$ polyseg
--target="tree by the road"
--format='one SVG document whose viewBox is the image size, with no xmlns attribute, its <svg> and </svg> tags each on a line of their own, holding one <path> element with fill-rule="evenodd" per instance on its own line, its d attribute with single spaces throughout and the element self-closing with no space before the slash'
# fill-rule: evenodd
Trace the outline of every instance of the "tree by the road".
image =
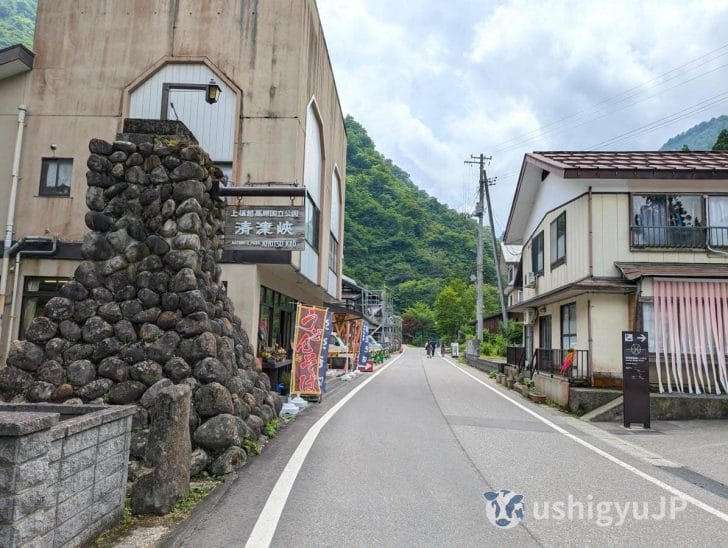
<svg viewBox="0 0 728 548">
<path fill-rule="evenodd" d="M 436 298 L 434 307 L 438 330 L 439 334 L 452 340 L 457 340 L 458 332 L 465 331 L 474 319 L 475 313 L 476 294 L 474 285 L 468 285 L 461 279 L 456 278 L 449 281 L 447 285 L 439 292 Z"/>
<path fill-rule="evenodd" d="M 402 328 L 404 340 L 419 346 L 423 345 L 424 341 L 432 337 L 436 332 L 435 325 L 436 327 L 435 313 L 430 306 L 423 302 L 416 302 L 415 304 L 407 308 L 402 315 Z"/>
<path fill-rule="evenodd" d="M 714 151 L 724 150 L 728 150 L 728 129 L 723 129 L 719 134 L 717 139 L 712 149 Z"/>
</svg>

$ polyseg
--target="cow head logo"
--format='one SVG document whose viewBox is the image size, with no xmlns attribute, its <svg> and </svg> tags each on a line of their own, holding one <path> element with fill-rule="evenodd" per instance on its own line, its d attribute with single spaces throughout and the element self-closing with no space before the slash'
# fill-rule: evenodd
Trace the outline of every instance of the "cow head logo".
<svg viewBox="0 0 728 548">
<path fill-rule="evenodd" d="M 523 501 L 525 497 L 507 490 L 501 490 L 496 492 L 485 492 L 484 496 L 487 502 L 486 507 L 486 515 L 488 519 L 493 525 L 504 529 L 508 529 L 514 527 L 520 523 L 524 517 L 525 509 Z"/>
</svg>

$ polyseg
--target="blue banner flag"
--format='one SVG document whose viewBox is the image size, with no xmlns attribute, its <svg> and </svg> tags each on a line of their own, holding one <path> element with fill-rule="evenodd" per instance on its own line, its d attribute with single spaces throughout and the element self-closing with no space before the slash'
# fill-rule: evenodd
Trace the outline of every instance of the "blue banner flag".
<svg viewBox="0 0 728 548">
<path fill-rule="evenodd" d="M 324 327 L 324 336 L 320 360 L 319 375 L 319 380 L 322 394 L 326 392 L 326 378 L 327 364 L 329 341 L 332 329 L 332 313 L 328 312 L 326 316 Z"/>
<path fill-rule="evenodd" d="M 366 368 L 368 363 L 368 324 L 364 321 L 362 329 L 362 336 L 357 363 L 357 368 Z"/>
</svg>

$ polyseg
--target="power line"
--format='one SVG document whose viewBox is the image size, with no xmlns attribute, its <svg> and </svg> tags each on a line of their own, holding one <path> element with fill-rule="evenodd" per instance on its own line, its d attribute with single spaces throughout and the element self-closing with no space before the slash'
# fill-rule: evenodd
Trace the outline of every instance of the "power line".
<svg viewBox="0 0 728 548">
<path fill-rule="evenodd" d="M 583 117 L 582 115 L 604 111 L 597 107 L 625 103 L 619 110 L 622 110 L 630 106 L 646 101 L 666 92 L 722 69 L 728 66 L 728 63 L 700 73 L 661 91 L 635 101 L 627 102 L 631 99 L 638 96 L 640 91 L 644 89 L 655 89 L 683 76 L 682 74 L 672 74 L 701 60 L 708 59 L 703 62 L 696 64 L 693 69 L 698 68 L 727 55 L 728 51 L 724 51 L 718 55 L 712 55 L 728 47 L 728 43 L 670 70 L 646 82 L 603 100 L 597 103 L 588 109 L 583 109 L 573 114 L 566 116 L 523 134 L 504 141 L 502 145 L 496 148 L 494 152 L 505 152 L 518 148 L 523 144 L 534 141 L 538 138 L 561 131 L 568 128 L 577 127 L 610 115 L 609 111 L 596 117 L 589 118 L 576 124 L 567 125 L 565 122 Z M 650 85 L 654 82 L 662 81 L 659 85 Z"/>
</svg>

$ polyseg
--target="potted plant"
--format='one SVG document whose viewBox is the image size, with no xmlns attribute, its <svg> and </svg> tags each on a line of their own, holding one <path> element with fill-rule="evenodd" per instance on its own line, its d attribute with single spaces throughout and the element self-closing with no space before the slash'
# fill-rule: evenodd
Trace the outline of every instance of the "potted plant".
<svg viewBox="0 0 728 548">
<path fill-rule="evenodd" d="M 291 374 L 286 371 L 281 373 L 280 378 L 279 377 L 280 382 L 283 386 L 281 393 L 281 395 L 288 395 L 290 390 Z"/>
</svg>

